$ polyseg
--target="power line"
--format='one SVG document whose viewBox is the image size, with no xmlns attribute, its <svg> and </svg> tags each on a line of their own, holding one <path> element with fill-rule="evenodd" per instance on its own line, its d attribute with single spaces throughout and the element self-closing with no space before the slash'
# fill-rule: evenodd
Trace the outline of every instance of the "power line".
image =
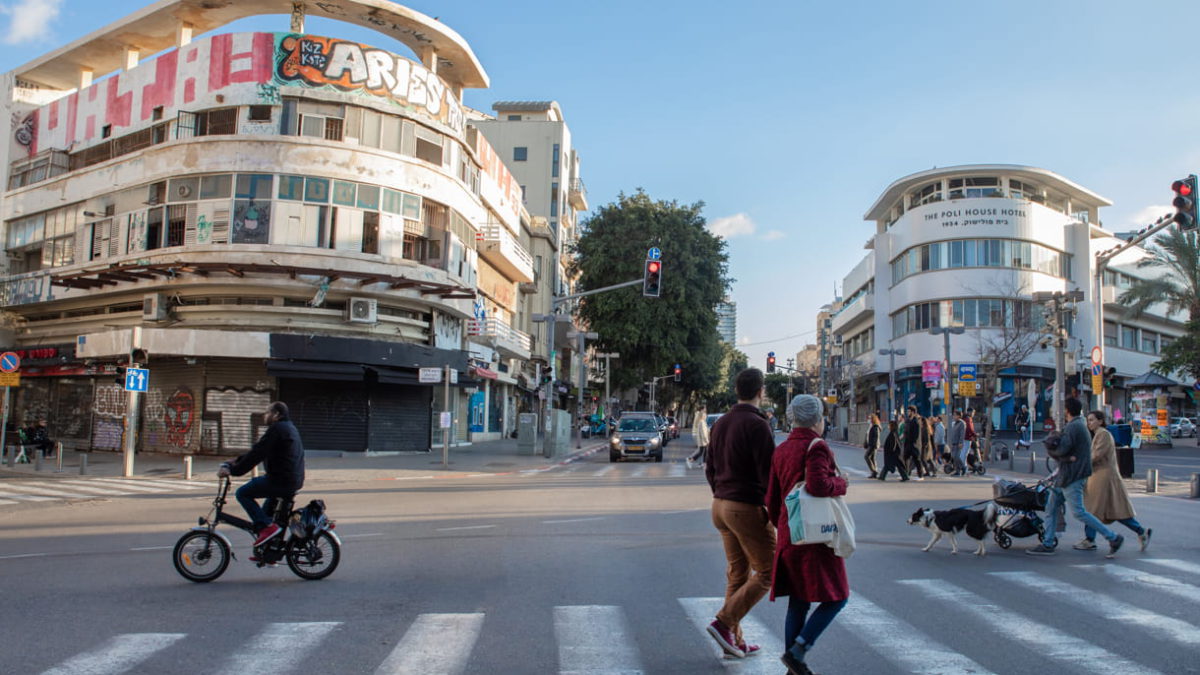
<svg viewBox="0 0 1200 675">
<path fill-rule="evenodd" d="M 738 345 L 738 348 L 768 344 L 797 338 L 813 334 L 818 331 L 814 329 L 809 331 L 804 332 L 779 338 L 749 343 Z"/>
</svg>

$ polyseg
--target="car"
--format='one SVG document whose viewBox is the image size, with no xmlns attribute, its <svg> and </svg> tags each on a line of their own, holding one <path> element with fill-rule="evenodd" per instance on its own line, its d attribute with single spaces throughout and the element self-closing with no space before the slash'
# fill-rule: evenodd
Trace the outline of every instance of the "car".
<svg viewBox="0 0 1200 675">
<path fill-rule="evenodd" d="M 1169 426 L 1171 437 L 1179 438 L 1182 437 L 1192 437 L 1196 436 L 1196 425 L 1188 417 L 1177 417 L 1172 420 Z"/>
<path fill-rule="evenodd" d="M 711 432 L 713 424 L 723 415 L 721 413 L 707 414 L 706 421 L 707 426 Z"/>
<path fill-rule="evenodd" d="M 657 422 L 662 439 L 662 444 L 665 446 L 671 439 L 669 431 L 669 425 L 666 417 L 656 413 L 653 414 Z"/>
<path fill-rule="evenodd" d="M 671 439 L 675 439 L 679 438 L 680 434 L 679 426 L 676 418 L 672 416 L 668 416 L 667 419 L 669 435 Z"/>
<path fill-rule="evenodd" d="M 613 434 L 610 438 L 610 463 L 634 458 L 659 462 L 663 460 L 664 441 L 660 424 L 656 415 L 648 413 L 627 412 L 621 417 Z"/>
</svg>

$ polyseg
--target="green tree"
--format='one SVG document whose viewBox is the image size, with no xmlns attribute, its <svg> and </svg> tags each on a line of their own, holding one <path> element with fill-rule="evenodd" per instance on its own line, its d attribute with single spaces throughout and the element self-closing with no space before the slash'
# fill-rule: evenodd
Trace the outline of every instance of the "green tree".
<svg viewBox="0 0 1200 675">
<path fill-rule="evenodd" d="M 714 390 L 721 383 L 724 352 L 716 331 L 717 320 L 715 308 L 730 287 L 726 242 L 710 233 L 701 214 L 703 203 L 686 206 L 673 201 L 654 201 L 641 189 L 631 195 L 620 194 L 615 202 L 604 205 L 581 225 L 582 234 L 576 246 L 572 272 L 578 274 L 580 292 L 642 278 L 647 249 L 657 247 L 663 251 L 662 286 L 660 298 L 644 298 L 640 285 L 581 298 L 578 317 L 601 337 L 594 343 L 598 350 L 621 353 L 620 369 L 615 369 L 613 381 L 618 389 L 638 386 L 653 376 L 668 375 L 677 362 L 683 369 L 678 393 Z"/>
<path fill-rule="evenodd" d="M 1154 279 L 1139 279 L 1117 299 L 1119 303 L 1130 308 L 1130 315 L 1136 318 L 1158 303 L 1164 304 L 1168 314 L 1187 313 L 1186 334 L 1164 350 L 1161 358 L 1154 366 L 1155 370 L 1167 376 L 1181 371 L 1193 377 L 1200 378 L 1200 305 L 1200 234 L 1196 231 L 1183 231 L 1176 228 L 1171 228 L 1158 236 L 1148 250 L 1151 255 L 1140 261 L 1137 267 L 1157 270 L 1160 274 Z"/>
</svg>

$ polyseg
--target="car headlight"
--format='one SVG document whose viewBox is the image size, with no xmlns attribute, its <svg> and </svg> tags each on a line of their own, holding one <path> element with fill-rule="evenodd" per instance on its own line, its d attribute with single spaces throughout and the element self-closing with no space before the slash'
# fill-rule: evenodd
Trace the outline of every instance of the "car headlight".
<svg viewBox="0 0 1200 675">
<path fill-rule="evenodd" d="M 654 438 L 649 439 L 648 444 L 650 447 L 656 446 L 660 443 L 660 439 L 656 437 Z"/>
</svg>

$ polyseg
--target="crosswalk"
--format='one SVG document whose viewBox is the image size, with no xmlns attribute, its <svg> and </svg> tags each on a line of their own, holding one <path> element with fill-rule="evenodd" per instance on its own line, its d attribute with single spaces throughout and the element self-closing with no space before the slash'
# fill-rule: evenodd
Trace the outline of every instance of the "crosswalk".
<svg viewBox="0 0 1200 675">
<path fill-rule="evenodd" d="M 1154 675 L 1181 671 L 1171 660 L 1181 654 L 1195 654 L 1200 629 L 1195 625 L 1200 598 L 1195 562 L 1165 558 L 1141 558 L 1111 563 L 1062 566 L 1047 571 L 985 572 L 981 576 L 996 583 L 964 585 L 936 578 L 908 578 L 864 593 L 857 591 L 822 639 L 822 658 L 854 664 L 853 672 L 989 675 L 1016 671 L 1018 657 L 1043 669 L 1069 673 Z M 213 663 L 193 662 L 192 671 L 284 674 L 310 671 L 309 655 L 344 642 L 347 635 L 377 635 L 368 666 L 355 669 L 377 675 L 505 671 L 481 645 L 499 636 L 553 635 L 555 663 L 530 663 L 522 672 L 557 672 L 561 675 L 636 675 L 653 672 L 681 672 L 662 668 L 662 653 L 681 654 L 689 672 L 780 673 L 777 656 L 783 651 L 782 626 L 762 618 L 763 610 L 756 610 L 741 623 L 747 641 L 763 647 L 759 655 L 743 659 L 725 658 L 704 631 L 723 601 L 718 597 L 679 597 L 673 607 L 661 605 L 652 619 L 659 628 L 651 635 L 639 632 L 633 609 L 616 605 L 564 605 L 553 607 L 548 626 L 533 618 L 514 626 L 511 617 L 493 619 L 484 611 L 425 613 L 398 618 L 383 631 L 356 624 L 356 619 L 267 624 L 231 648 L 208 649 Z M 47 674 L 160 672 L 192 638 L 202 642 L 212 636 L 182 632 L 127 633 L 116 630 L 112 637 L 95 636 L 96 642 L 42 671 Z M 1111 622 L 1099 634 L 1078 624 L 1079 612 L 1048 613 L 1050 602 L 1088 611 L 1090 618 Z M 1043 602 L 1021 603 L 1021 594 L 1044 598 Z M 1147 646 L 1146 641 L 1176 646 L 1174 651 Z M 1136 605 L 1119 597 L 1136 596 Z"/>
<path fill-rule="evenodd" d="M 215 490 L 210 483 L 170 479 L 116 478 L 91 478 L 40 480 L 0 480 L 0 506 L 24 503 L 136 496 L 176 494 Z"/>
</svg>

